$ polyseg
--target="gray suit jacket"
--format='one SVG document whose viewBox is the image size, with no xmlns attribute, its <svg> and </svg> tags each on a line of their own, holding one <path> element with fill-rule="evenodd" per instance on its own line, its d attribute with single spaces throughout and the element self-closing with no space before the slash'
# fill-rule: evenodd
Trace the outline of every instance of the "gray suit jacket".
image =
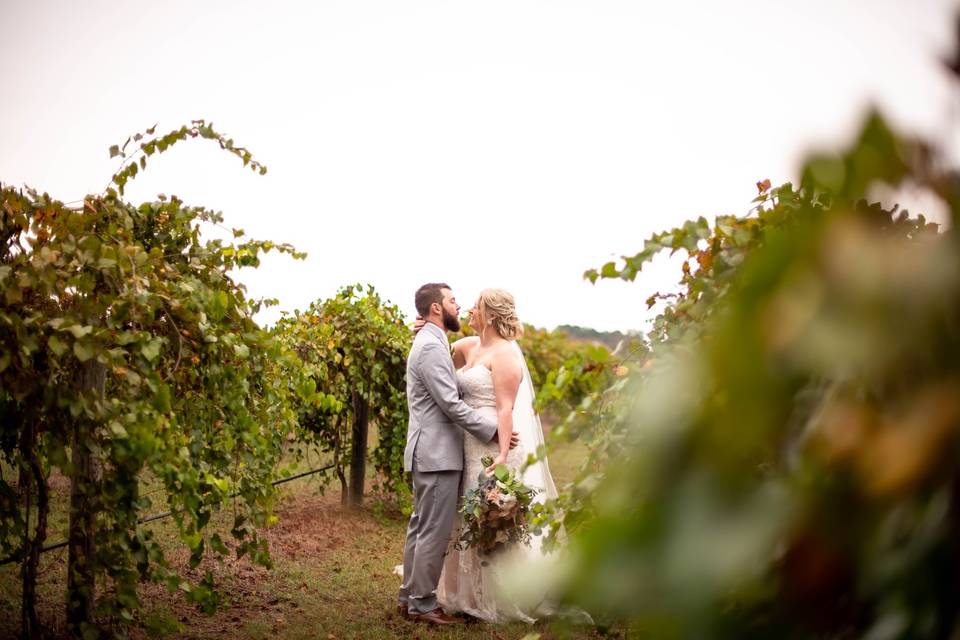
<svg viewBox="0 0 960 640">
<path fill-rule="evenodd" d="M 407 443 L 404 454 L 404 470 L 426 472 L 463 469 L 463 429 L 483 441 L 491 441 L 498 427 L 494 418 L 483 416 L 462 401 L 451 357 L 449 343 L 443 330 L 428 322 L 417 334 L 407 360 L 406 383 L 409 417 Z"/>
</svg>

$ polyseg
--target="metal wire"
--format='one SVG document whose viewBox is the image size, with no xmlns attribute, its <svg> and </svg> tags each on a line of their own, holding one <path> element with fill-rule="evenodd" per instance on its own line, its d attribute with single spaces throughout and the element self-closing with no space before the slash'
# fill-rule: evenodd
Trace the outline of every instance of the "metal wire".
<svg viewBox="0 0 960 640">
<path fill-rule="evenodd" d="M 334 463 L 326 466 L 310 470 L 271 482 L 272 485 L 275 486 L 311 475 L 334 468 Z M 175 511 L 168 511 L 147 516 L 138 519 L 137 523 L 142 524 L 169 517 L 176 513 L 182 512 L 183 508 Z M 59 542 L 48 544 L 41 548 L 40 553 L 51 551 L 67 546 L 70 541 L 59 541 Z M 21 560 L 20 554 L 15 554 L 4 559 L 0 560 L 0 566 Z M 231 493 L 228 498 L 236 497 L 239 493 Z"/>
</svg>

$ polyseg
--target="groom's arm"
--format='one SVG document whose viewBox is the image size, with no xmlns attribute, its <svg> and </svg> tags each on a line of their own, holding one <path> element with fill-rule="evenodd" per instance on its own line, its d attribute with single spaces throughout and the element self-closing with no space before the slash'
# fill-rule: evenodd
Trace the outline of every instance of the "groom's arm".
<svg viewBox="0 0 960 640">
<path fill-rule="evenodd" d="M 489 442 L 497 434 L 497 424 L 496 419 L 484 416 L 464 403 L 460 397 L 455 381 L 455 374 L 449 353 L 440 343 L 430 343 L 423 346 L 420 353 L 420 374 L 425 386 L 433 399 L 445 414 L 458 426 L 469 432 L 483 442 Z"/>
</svg>

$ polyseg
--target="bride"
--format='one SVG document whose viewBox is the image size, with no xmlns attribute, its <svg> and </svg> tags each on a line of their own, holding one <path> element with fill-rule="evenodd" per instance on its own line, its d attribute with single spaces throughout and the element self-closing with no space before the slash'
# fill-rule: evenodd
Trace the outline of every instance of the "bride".
<svg viewBox="0 0 960 640">
<path fill-rule="evenodd" d="M 500 289 L 485 289 L 469 312 L 469 325 L 478 335 L 460 339 L 453 344 L 454 363 L 464 402 L 480 412 L 496 416 L 499 438 L 485 444 L 467 433 L 464 440 L 464 468 L 461 480 L 461 496 L 477 485 L 480 472 L 490 473 L 496 464 L 503 463 L 516 473 L 522 471 L 522 481 L 538 491 L 535 501 L 539 502 L 556 497 L 557 493 L 547 462 L 543 459 L 523 469 L 523 464 L 543 443 L 543 434 L 539 419 L 533 408 L 533 387 L 523 355 L 515 341 L 522 333 L 522 326 L 517 316 L 512 295 Z M 458 513 L 451 544 L 445 560 L 437 592 L 438 602 L 447 614 L 463 613 L 487 622 L 517 620 L 533 622 L 537 616 L 550 613 L 545 601 L 545 587 L 534 588 L 522 604 L 515 594 L 508 595 L 509 576 L 525 563 L 541 556 L 539 535 L 532 538 L 530 546 L 514 544 L 491 555 L 480 556 L 474 548 L 456 549 L 463 517 Z M 510 436 L 513 431 L 519 432 L 519 446 L 509 450 Z M 494 457 L 493 465 L 484 470 L 481 459 L 485 454 Z"/>
</svg>

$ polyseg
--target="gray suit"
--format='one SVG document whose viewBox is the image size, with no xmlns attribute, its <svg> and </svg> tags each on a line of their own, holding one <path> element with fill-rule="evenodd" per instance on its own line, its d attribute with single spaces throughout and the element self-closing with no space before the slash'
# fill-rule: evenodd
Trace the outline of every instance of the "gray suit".
<svg viewBox="0 0 960 640">
<path fill-rule="evenodd" d="M 483 416 L 465 404 L 461 399 L 445 332 L 433 323 L 427 323 L 416 337 L 407 360 L 406 380 L 409 417 L 407 444 L 404 454 L 404 469 L 412 472 L 414 505 L 407 532 L 404 553 L 404 579 L 399 595 L 399 603 L 408 605 L 410 613 L 426 613 L 436 608 L 437 604 L 435 593 L 456 514 L 461 472 L 463 468 L 463 429 L 483 441 L 490 441 L 496 433 L 496 419 Z"/>
</svg>

